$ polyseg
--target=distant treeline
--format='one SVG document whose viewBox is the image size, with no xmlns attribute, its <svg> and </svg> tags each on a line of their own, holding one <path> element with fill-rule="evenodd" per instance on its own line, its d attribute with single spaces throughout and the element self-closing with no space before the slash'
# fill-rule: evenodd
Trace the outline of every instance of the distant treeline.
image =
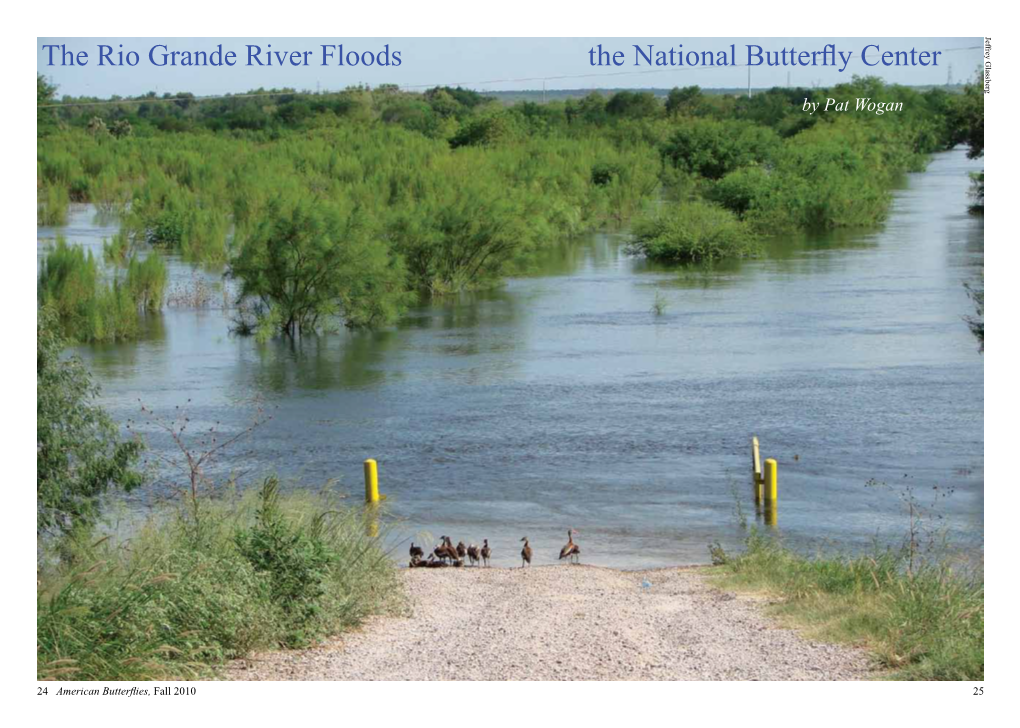
<svg viewBox="0 0 1020 728">
<path fill-rule="evenodd" d="M 390 85 L 319 94 L 257 90 L 248 95 L 211 99 L 149 97 L 90 106 L 74 100 L 38 110 L 38 223 L 61 225 L 70 202 L 88 202 L 121 220 L 120 236 L 110 246 L 114 261 L 130 262 L 137 252 L 170 251 L 192 260 L 223 263 L 241 286 L 239 331 L 264 334 L 383 324 L 400 315 L 413 291 L 441 294 L 497 283 L 507 275 L 525 270 L 544 246 L 638 215 L 634 251 L 679 263 L 757 254 L 759 237 L 783 231 L 875 224 L 885 216 L 892 182 L 903 172 L 923 169 L 929 154 L 964 142 L 983 146 L 983 96 L 889 86 L 874 78 L 857 78 L 834 89 L 773 89 L 750 98 L 705 94 L 696 86 L 672 89 L 663 99 L 648 91 L 621 91 L 541 104 L 525 101 L 506 106 L 469 89 L 441 87 L 410 94 Z M 902 102 L 904 111 L 885 115 L 804 113 L 803 99 L 822 100 L 827 96 Z M 54 103 L 55 89 L 38 77 L 38 104 Z M 46 288 L 47 301 L 63 299 L 50 278 Z M 129 331 L 130 327 L 96 326 L 95 331 Z M 146 310 L 160 307 L 148 296 Z M 645 204 L 664 196 L 666 205 Z"/>
</svg>

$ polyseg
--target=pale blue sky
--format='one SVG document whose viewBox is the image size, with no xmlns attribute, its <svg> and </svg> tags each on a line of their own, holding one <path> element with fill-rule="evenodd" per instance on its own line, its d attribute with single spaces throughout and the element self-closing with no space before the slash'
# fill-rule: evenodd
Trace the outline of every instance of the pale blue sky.
<svg viewBox="0 0 1020 728">
<path fill-rule="evenodd" d="M 956 82 L 972 78 L 983 57 L 980 49 L 943 53 L 937 67 L 865 67 L 859 58 L 862 47 L 877 42 L 883 50 L 942 50 L 981 45 L 983 38 L 961 38 L 387 38 L 37 38 L 37 71 L 57 82 L 60 94 L 106 97 L 115 94 L 130 96 L 153 90 L 160 94 L 186 91 L 201 95 L 236 93 L 259 87 L 292 87 L 302 90 L 337 90 L 356 83 L 393 83 L 414 88 L 456 83 L 479 90 L 541 89 L 543 77 L 574 76 L 547 80 L 547 88 L 669 87 L 697 84 L 705 88 L 747 86 L 747 68 L 674 68 L 663 71 L 645 65 L 634 67 L 634 44 L 666 51 L 683 46 L 683 51 L 727 50 L 732 42 L 737 44 L 737 63 L 744 64 L 748 42 L 769 49 L 821 50 L 827 43 L 835 43 L 838 51 L 853 52 L 853 58 L 843 74 L 833 67 L 754 67 L 751 72 L 754 87 L 786 85 L 788 71 L 792 86 L 830 85 L 850 78 L 852 74 L 880 76 L 890 82 L 909 84 L 945 84 L 950 63 Z M 218 42 L 237 53 L 240 60 L 235 67 L 153 67 L 146 56 L 151 45 L 164 43 L 172 50 L 214 50 Z M 388 42 L 391 52 L 400 51 L 402 62 L 398 68 L 319 66 L 321 44 L 342 44 L 346 52 L 352 49 L 378 51 Z M 249 42 L 267 49 L 313 51 L 308 67 L 250 67 L 243 65 Z M 87 51 L 91 62 L 85 67 L 48 66 L 43 45 L 64 43 L 70 49 Z M 97 67 L 98 44 L 138 51 L 142 61 L 135 67 Z M 601 41 L 606 50 L 624 50 L 627 64 L 617 68 L 592 68 L 587 51 Z"/>
</svg>

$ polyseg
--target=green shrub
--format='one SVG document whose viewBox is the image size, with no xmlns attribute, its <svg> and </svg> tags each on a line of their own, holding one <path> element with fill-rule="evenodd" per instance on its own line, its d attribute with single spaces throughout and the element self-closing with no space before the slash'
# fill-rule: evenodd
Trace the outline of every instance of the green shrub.
<svg viewBox="0 0 1020 728">
<path fill-rule="evenodd" d="M 323 519 L 317 517 L 309 527 L 301 529 L 287 522 L 280 507 L 277 479 L 270 477 L 265 480 L 260 491 L 260 499 L 254 525 L 238 533 L 235 538 L 239 550 L 257 572 L 267 577 L 271 600 L 280 605 L 288 625 L 287 643 L 305 644 L 318 614 L 330 563 L 337 556 L 330 551 L 322 537 Z"/>
<path fill-rule="evenodd" d="M 103 257 L 105 262 L 111 265 L 124 265 L 133 255 L 134 247 L 129 237 L 125 231 L 121 230 L 111 239 L 103 239 Z"/>
<path fill-rule="evenodd" d="M 730 212 L 718 206 L 700 201 L 685 204 L 673 205 L 654 215 L 638 219 L 633 227 L 634 239 L 630 246 L 630 252 L 643 254 L 650 259 L 664 262 L 681 263 L 711 262 L 723 259 L 757 256 L 762 248 L 752 232 Z"/>
<path fill-rule="evenodd" d="M 767 161 L 780 144 L 779 136 L 769 128 L 744 121 L 717 121 L 709 119 L 695 119 L 684 122 L 669 138 L 662 148 L 663 159 L 669 164 L 688 173 L 696 174 L 709 179 L 718 179 L 738 168 Z"/>
<path fill-rule="evenodd" d="M 121 488 L 128 491 L 141 484 L 141 475 L 132 468 L 142 447 L 137 441 L 120 442 L 117 433 L 117 427 L 110 417 L 94 403 L 98 390 L 79 358 L 63 356 L 68 341 L 60 334 L 59 323 L 52 309 L 44 308 L 38 313 L 37 336 L 37 533 L 87 533 L 98 516 L 100 498 L 109 488 Z"/>
<path fill-rule="evenodd" d="M 167 280 L 167 269 L 162 257 L 153 252 L 140 260 L 136 257 L 132 257 L 128 264 L 126 280 L 126 285 L 134 302 L 143 310 L 153 312 L 163 309 L 164 296 Z"/>
<path fill-rule="evenodd" d="M 109 215 L 118 215 L 124 213 L 129 195 L 128 185 L 119 179 L 115 171 L 104 169 L 93 178 L 90 185 L 90 198 L 99 212 Z"/>
<path fill-rule="evenodd" d="M 63 236 L 58 236 L 56 244 L 47 254 L 42 264 L 38 284 L 39 304 L 54 311 L 66 335 L 76 342 L 113 341 L 135 338 L 140 332 L 139 309 L 154 301 L 135 299 L 134 293 L 147 294 L 148 289 L 145 285 L 132 290 L 129 284 L 125 284 L 115 277 L 112 281 L 105 280 L 91 251 L 86 252 L 82 247 L 68 245 Z"/>
<path fill-rule="evenodd" d="M 351 328 L 381 324 L 394 320 L 406 303 L 405 274 L 400 260 L 390 254 L 386 246 L 378 244 L 372 220 L 352 206 L 278 198 L 269 205 L 264 216 L 238 243 L 238 255 L 231 261 L 230 275 L 240 280 L 239 303 L 250 299 L 259 302 L 266 313 L 272 311 L 278 318 L 281 331 L 290 335 L 312 331 L 335 317 Z"/>
<path fill-rule="evenodd" d="M 66 188 L 59 185 L 48 184 L 39 189 L 37 204 L 37 224 L 48 226 L 59 226 L 67 223 L 67 214 L 70 200 Z"/>
<path fill-rule="evenodd" d="M 37 600 L 37 675 L 39 679 L 106 680 L 140 680 L 211 677 L 217 665 L 255 650 L 301 644 L 357 626 L 366 617 L 392 606 L 398 594 L 395 568 L 380 547 L 379 539 L 366 536 L 366 525 L 360 511 L 345 508 L 331 494 L 278 496 L 267 510 L 264 490 L 235 501 L 203 501 L 196 520 L 190 508 L 157 510 L 124 541 L 79 539 L 64 547 L 73 559 L 43 563 Z"/>
</svg>

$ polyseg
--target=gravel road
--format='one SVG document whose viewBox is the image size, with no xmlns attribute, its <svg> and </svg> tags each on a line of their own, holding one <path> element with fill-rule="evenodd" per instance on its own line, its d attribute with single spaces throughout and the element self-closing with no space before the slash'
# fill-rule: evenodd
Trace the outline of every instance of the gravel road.
<svg viewBox="0 0 1020 728">
<path fill-rule="evenodd" d="M 868 676 L 868 659 L 860 650 L 812 642 L 770 623 L 755 600 L 722 593 L 708 585 L 699 569 L 677 568 L 635 572 L 580 565 L 558 565 L 526 568 L 405 569 L 401 574 L 410 601 L 410 617 L 374 617 L 358 631 L 315 649 L 262 654 L 230 665 L 227 677 L 243 680 L 574 680 L 853 680 Z"/>
</svg>

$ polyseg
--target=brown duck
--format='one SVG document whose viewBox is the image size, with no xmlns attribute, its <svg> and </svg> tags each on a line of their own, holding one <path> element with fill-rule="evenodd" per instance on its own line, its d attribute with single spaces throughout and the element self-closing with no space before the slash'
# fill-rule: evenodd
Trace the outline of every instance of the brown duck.
<svg viewBox="0 0 1020 728">
<path fill-rule="evenodd" d="M 409 553 L 412 560 L 416 558 L 420 559 L 424 557 L 424 552 L 422 548 L 414 544 L 414 542 L 411 542 Z"/>
<path fill-rule="evenodd" d="M 560 550 L 559 559 L 569 558 L 571 563 L 579 563 L 580 549 L 579 545 L 575 544 L 572 539 L 572 534 L 578 533 L 572 529 L 568 529 L 568 543 Z"/>
<path fill-rule="evenodd" d="M 441 536 L 441 539 L 438 545 L 434 548 L 433 553 L 434 556 L 441 561 L 445 561 L 448 557 L 446 553 L 445 536 Z"/>
<path fill-rule="evenodd" d="M 471 565 L 477 565 L 480 559 L 479 546 L 472 544 L 467 547 L 467 555 Z"/>
<path fill-rule="evenodd" d="M 532 550 L 529 544 L 527 537 L 524 537 L 520 540 L 524 542 L 524 546 L 521 551 L 522 561 L 522 568 L 526 565 L 530 565 L 532 557 Z"/>
<path fill-rule="evenodd" d="M 453 546 L 451 538 L 447 536 L 444 536 L 444 550 L 448 559 L 452 562 L 455 562 L 459 560 L 458 550 Z"/>
</svg>

